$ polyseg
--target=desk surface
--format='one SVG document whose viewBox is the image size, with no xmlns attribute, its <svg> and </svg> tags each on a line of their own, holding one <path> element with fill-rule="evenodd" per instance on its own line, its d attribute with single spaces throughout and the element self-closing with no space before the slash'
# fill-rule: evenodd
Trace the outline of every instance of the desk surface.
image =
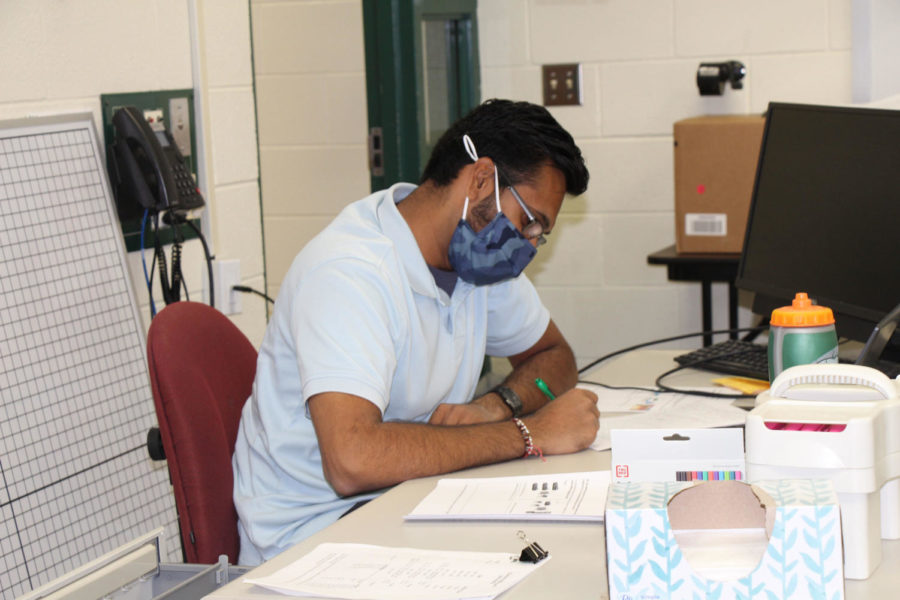
<svg viewBox="0 0 900 600">
<path fill-rule="evenodd" d="M 609 453 L 586 450 L 576 454 L 548 457 L 546 462 L 531 458 L 471 469 L 443 476 L 411 480 L 397 486 L 336 523 L 252 571 L 252 577 L 268 575 L 292 562 L 323 542 L 348 542 L 436 549 L 519 553 L 522 545 L 515 533 L 520 529 L 551 552 L 552 560 L 504 595 L 503 599 L 607 598 L 604 525 L 600 524 L 572 523 L 404 522 L 403 518 L 434 486 L 440 477 L 483 477 L 605 470 L 611 465 Z M 644 350 L 625 355 L 591 372 L 591 379 L 611 384 L 651 385 L 656 374 L 674 366 L 675 351 Z M 900 584 L 900 541 L 882 541 L 883 557 L 881 565 L 867 581 L 846 581 L 847 599 L 894 597 Z M 207 597 L 214 600 L 286 597 L 239 581 L 226 585 Z M 712 374 L 693 371 L 672 375 L 671 386 L 707 385 Z"/>
</svg>

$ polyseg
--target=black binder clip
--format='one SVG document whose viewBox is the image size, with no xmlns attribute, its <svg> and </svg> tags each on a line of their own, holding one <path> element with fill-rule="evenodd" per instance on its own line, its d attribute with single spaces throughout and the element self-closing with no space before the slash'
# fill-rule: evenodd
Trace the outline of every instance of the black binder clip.
<svg viewBox="0 0 900 600">
<path fill-rule="evenodd" d="M 521 551 L 518 561 L 523 562 L 538 563 L 550 554 L 545 550 L 536 542 L 531 542 L 527 537 L 523 531 L 519 530 L 517 533 L 518 537 L 528 545 Z"/>
</svg>

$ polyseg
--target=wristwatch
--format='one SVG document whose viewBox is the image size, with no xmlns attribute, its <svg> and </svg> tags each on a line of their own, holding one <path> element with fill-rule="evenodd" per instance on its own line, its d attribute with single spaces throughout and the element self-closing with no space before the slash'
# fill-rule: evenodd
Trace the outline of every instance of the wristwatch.
<svg viewBox="0 0 900 600">
<path fill-rule="evenodd" d="M 510 388 L 502 385 L 493 389 L 492 391 L 498 394 L 504 403 L 509 407 L 512 412 L 512 417 L 517 417 L 522 413 L 523 405 L 521 400 L 517 393 Z"/>
</svg>

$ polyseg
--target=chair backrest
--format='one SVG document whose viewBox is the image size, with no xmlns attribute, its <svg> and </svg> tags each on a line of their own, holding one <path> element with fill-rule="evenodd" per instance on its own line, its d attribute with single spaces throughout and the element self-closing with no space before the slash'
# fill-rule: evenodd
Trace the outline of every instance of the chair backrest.
<svg viewBox="0 0 900 600">
<path fill-rule="evenodd" d="M 148 332 L 148 363 L 158 422 L 175 496 L 185 560 L 190 563 L 210 564 L 216 562 L 220 554 L 227 554 L 231 563 L 236 565 L 239 548 L 237 517 L 232 498 L 233 485 L 232 458 L 242 408 L 251 391 L 256 368 L 257 352 L 250 342 L 230 320 L 214 308 L 196 302 L 177 302 L 167 306 L 154 317 Z"/>
</svg>

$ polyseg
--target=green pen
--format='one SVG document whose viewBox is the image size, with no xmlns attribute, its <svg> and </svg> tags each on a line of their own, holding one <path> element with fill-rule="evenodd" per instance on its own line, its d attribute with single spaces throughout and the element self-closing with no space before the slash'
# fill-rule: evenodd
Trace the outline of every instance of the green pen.
<svg viewBox="0 0 900 600">
<path fill-rule="evenodd" d="M 535 383 L 544 395 L 550 400 L 555 400 L 555 397 L 547 385 L 541 378 L 535 379 Z"/>
</svg>

